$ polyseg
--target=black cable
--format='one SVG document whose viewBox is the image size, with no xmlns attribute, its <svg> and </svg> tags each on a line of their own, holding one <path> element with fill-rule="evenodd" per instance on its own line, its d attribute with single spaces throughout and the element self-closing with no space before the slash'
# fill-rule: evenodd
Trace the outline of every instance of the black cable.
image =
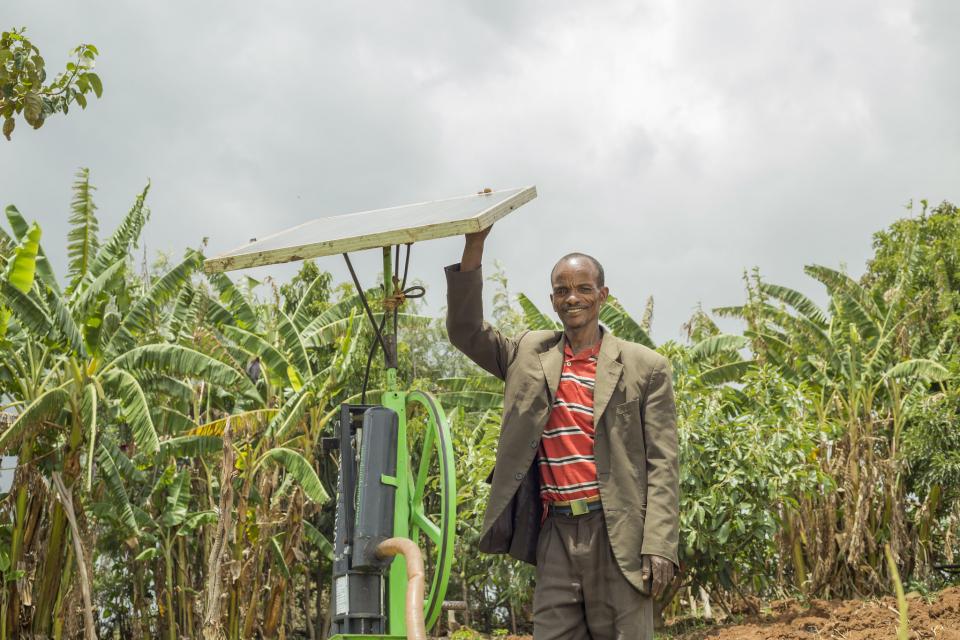
<svg viewBox="0 0 960 640">
<path fill-rule="evenodd" d="M 400 282 L 398 291 L 401 293 L 404 299 L 413 299 L 422 297 L 426 294 L 424 287 L 417 285 L 407 288 L 406 286 L 409 267 L 411 248 L 411 243 L 406 243 L 406 248 L 403 273 L 402 279 Z M 399 305 L 394 309 L 394 336 L 397 332 L 397 317 Z M 397 250 L 397 268 L 394 272 L 399 273 L 399 244 Z"/>
<path fill-rule="evenodd" d="M 379 344 L 383 349 L 385 355 L 388 351 L 383 333 L 388 316 L 388 311 L 385 303 L 381 321 L 378 325 L 366 299 L 364 292 L 347 253 L 343 253 L 344 257 L 365 311 L 378 339 L 371 344 L 365 368 L 361 394 L 361 404 L 366 404 L 366 395 L 373 358 Z M 400 300 L 407 298 L 419 298 L 426 294 L 424 287 L 417 285 L 406 289 L 411 249 L 411 243 L 407 243 L 404 263 L 403 276 L 398 288 L 393 295 L 398 296 Z M 397 335 L 399 309 L 399 303 L 393 309 L 393 336 Z M 396 245 L 394 271 L 395 276 L 399 273 L 400 259 L 400 246 Z"/>
<path fill-rule="evenodd" d="M 365 369 L 361 394 L 361 404 L 366 404 L 366 394 L 372 362 L 378 344 L 375 340 L 371 344 Z M 387 317 L 385 313 L 381 319 L 381 323 L 379 329 L 375 326 L 374 327 L 378 334 L 381 334 Z"/>
<path fill-rule="evenodd" d="M 347 253 L 343 253 L 345 260 L 363 306 L 370 321 L 376 332 L 377 339 L 386 354 L 387 347 L 381 331 L 378 327 L 374 317 L 366 299 L 364 292 Z"/>
</svg>

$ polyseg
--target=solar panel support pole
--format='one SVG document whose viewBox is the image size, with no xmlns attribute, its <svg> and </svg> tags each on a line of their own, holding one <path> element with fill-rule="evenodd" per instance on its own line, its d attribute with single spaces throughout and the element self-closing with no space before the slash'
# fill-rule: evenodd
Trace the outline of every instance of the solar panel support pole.
<svg viewBox="0 0 960 640">
<path fill-rule="evenodd" d="M 397 337 L 390 322 L 386 321 L 384 325 L 384 338 L 386 378 L 386 389 L 392 391 L 397 390 L 396 372 L 398 364 L 397 359 Z M 392 262 L 391 258 L 392 248 L 388 246 L 382 248 L 383 262 L 384 296 L 385 301 L 389 299 L 394 295 L 393 284 Z M 385 304 L 382 312 L 386 315 L 388 310 Z"/>
</svg>

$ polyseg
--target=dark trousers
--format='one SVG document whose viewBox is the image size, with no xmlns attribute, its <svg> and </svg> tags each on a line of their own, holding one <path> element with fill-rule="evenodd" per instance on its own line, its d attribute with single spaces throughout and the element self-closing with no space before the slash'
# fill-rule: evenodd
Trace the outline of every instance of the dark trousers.
<svg viewBox="0 0 960 640">
<path fill-rule="evenodd" d="M 579 516 L 548 514 L 538 540 L 536 582 L 534 597 L 534 640 L 653 640 L 653 602 L 634 588 L 623 575 L 612 553 L 602 510 Z"/>
</svg>

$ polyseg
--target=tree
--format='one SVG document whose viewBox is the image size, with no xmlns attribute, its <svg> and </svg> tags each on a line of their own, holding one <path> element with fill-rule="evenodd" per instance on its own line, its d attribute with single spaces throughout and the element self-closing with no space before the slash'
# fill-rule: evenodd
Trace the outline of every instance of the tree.
<svg viewBox="0 0 960 640">
<path fill-rule="evenodd" d="M 16 125 L 15 116 L 22 115 L 25 121 L 35 129 L 40 128 L 49 116 L 58 113 L 66 114 L 73 103 L 85 109 L 87 105 L 87 96 L 92 93 L 98 98 L 102 97 L 103 87 L 100 78 L 93 70 L 98 50 L 93 44 L 80 44 L 72 52 L 74 58 L 52 81 L 47 82 L 46 64 L 39 50 L 25 35 L 26 28 L 14 29 L 0 33 L 0 114 L 3 118 L 3 134 L 9 141 Z"/>
</svg>

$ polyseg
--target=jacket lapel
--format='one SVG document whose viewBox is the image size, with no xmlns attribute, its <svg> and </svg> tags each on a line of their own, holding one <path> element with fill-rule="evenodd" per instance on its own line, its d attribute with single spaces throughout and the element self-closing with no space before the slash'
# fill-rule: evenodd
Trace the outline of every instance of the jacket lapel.
<svg viewBox="0 0 960 640">
<path fill-rule="evenodd" d="M 562 333 L 558 334 L 559 339 L 556 345 L 539 354 L 540 363 L 549 389 L 551 403 L 555 400 L 563 365 L 563 359 L 564 337 Z"/>
<path fill-rule="evenodd" d="M 597 371 L 594 390 L 594 410 L 593 419 L 595 428 L 599 423 L 622 373 L 623 366 L 619 359 L 620 351 L 616 343 L 616 338 L 608 331 L 604 332 L 597 363 Z"/>
</svg>

